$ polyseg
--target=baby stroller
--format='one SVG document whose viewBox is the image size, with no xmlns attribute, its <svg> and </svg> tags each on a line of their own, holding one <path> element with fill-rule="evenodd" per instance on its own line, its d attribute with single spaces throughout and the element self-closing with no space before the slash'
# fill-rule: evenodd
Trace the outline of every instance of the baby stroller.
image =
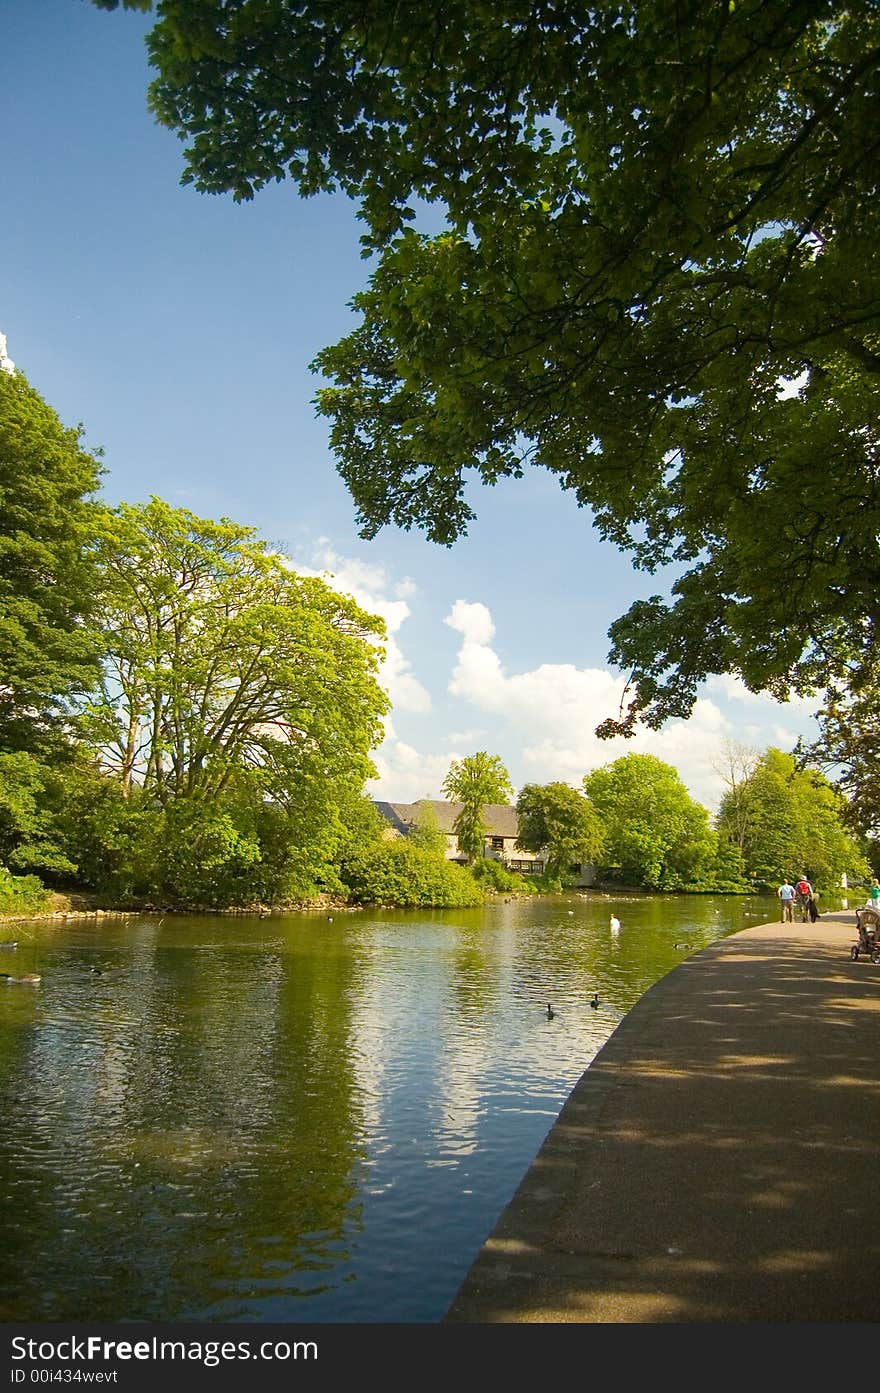
<svg viewBox="0 0 880 1393">
<path fill-rule="evenodd" d="M 880 911 L 867 907 L 856 911 L 856 925 L 858 937 L 858 942 L 851 947 L 851 960 L 856 961 L 862 955 L 868 956 L 873 963 L 880 963 L 880 942 L 878 942 L 878 931 L 880 931 Z"/>
</svg>

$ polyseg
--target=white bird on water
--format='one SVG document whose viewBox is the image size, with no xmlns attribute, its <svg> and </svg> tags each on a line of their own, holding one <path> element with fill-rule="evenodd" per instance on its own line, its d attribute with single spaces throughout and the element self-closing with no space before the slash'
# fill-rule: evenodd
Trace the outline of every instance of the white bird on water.
<svg viewBox="0 0 880 1393">
<path fill-rule="evenodd" d="M 610 918 L 610 925 L 612 933 L 616 933 L 619 932 L 621 925 L 620 921 L 613 913 Z"/>
</svg>

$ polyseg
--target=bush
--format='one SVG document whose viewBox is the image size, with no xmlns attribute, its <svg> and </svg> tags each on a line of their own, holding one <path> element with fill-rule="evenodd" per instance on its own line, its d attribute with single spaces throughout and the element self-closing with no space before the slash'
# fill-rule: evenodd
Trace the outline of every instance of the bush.
<svg viewBox="0 0 880 1393">
<path fill-rule="evenodd" d="M 0 866 L 0 913 L 28 913 L 40 910 L 45 907 L 48 899 L 47 892 L 39 879 L 34 875 L 16 876 L 12 875 L 5 866 Z"/>
<path fill-rule="evenodd" d="M 340 835 L 330 818 L 307 838 L 297 837 L 285 810 L 253 796 L 247 788 L 235 790 L 208 804 L 199 800 L 178 798 L 163 809 L 136 787 L 126 799 L 117 784 L 93 770 L 79 770 L 69 780 L 62 822 L 66 848 L 76 867 L 77 883 L 94 890 L 115 904 L 148 904 L 164 907 L 223 909 L 300 902 L 321 893 L 343 893 L 330 860 Z"/>
<path fill-rule="evenodd" d="M 534 893 L 543 894 L 557 894 L 562 892 L 565 887 L 561 879 L 546 874 L 539 876 L 534 876 L 529 878 L 529 883 Z"/>
<path fill-rule="evenodd" d="M 522 876 L 507 870 L 501 862 L 489 857 L 483 857 L 477 859 L 469 868 L 470 874 L 484 890 L 512 893 L 532 893 L 535 885 Z"/>
<path fill-rule="evenodd" d="M 75 883 L 97 892 L 116 903 L 130 903 L 149 896 L 152 869 L 155 863 L 160 814 L 135 787 L 128 799 L 124 798 L 118 786 L 93 769 L 79 768 L 69 772 L 65 780 L 64 803 L 58 821 L 64 840 L 64 847 L 76 870 Z"/>
<path fill-rule="evenodd" d="M 376 903 L 404 907 L 445 907 L 456 908 L 482 905 L 484 894 L 469 873 L 438 854 L 399 840 L 369 845 L 350 854 L 341 865 L 340 875 L 351 900 L 356 903 Z"/>
</svg>

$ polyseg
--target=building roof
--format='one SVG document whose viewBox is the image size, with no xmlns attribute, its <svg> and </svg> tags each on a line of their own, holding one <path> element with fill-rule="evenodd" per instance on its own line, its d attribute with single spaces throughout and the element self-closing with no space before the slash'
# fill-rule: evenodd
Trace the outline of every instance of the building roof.
<svg viewBox="0 0 880 1393">
<path fill-rule="evenodd" d="M 374 805 L 384 818 L 403 836 L 419 817 L 419 813 L 429 809 L 434 814 L 438 827 L 442 832 L 452 834 L 455 820 L 464 806 L 461 802 L 452 802 L 441 800 L 421 799 L 414 803 L 375 801 Z M 516 809 L 511 805 L 486 804 L 483 808 L 483 818 L 488 835 L 516 838 L 518 831 Z"/>
</svg>

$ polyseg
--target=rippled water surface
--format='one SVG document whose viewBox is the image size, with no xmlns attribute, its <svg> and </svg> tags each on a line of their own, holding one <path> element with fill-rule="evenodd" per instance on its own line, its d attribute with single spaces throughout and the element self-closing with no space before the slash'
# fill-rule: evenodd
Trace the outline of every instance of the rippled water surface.
<svg viewBox="0 0 880 1393">
<path fill-rule="evenodd" d="M 0 1264 L 0 1321 L 166 1320 L 404 1322 L 439 1321 L 485 1237 L 519 1182 L 581 1073 L 636 999 L 688 953 L 731 931 L 775 916 L 774 901 L 723 897 L 572 896 L 503 902 L 478 911 L 316 913 L 269 919 L 140 916 L 8 926 L 0 937 L 18 935 L 19 949 L 4 952 L 0 970 L 42 974 L 39 986 L 7 985 L 0 992 L 0 1185 L 4 1214 Z"/>
</svg>

